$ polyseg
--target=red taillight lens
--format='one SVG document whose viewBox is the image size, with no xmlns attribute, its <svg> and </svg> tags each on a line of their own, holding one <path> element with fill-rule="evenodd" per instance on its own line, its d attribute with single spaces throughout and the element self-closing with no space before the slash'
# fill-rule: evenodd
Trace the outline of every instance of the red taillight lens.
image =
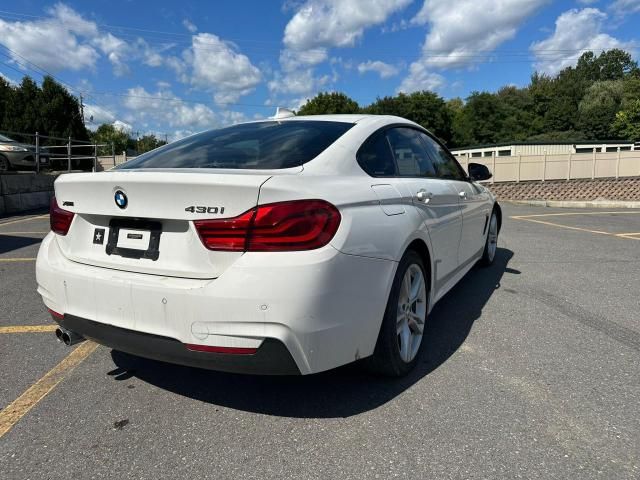
<svg viewBox="0 0 640 480">
<path fill-rule="evenodd" d="M 334 236 L 340 223 L 341 217 L 336 207 L 324 200 L 299 200 L 262 205 L 248 211 L 237 217 L 229 219 L 195 221 L 194 224 L 205 247 L 211 250 L 234 251 L 295 251 L 316 249 L 326 245 Z"/>
<path fill-rule="evenodd" d="M 67 234 L 74 217 L 74 213 L 63 209 L 59 207 L 55 197 L 52 197 L 50 204 L 50 226 L 52 231 L 63 236 Z"/>
</svg>

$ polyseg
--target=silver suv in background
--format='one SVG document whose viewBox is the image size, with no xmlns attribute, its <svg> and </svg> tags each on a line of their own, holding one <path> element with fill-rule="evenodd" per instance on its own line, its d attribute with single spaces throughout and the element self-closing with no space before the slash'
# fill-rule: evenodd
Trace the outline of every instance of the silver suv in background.
<svg viewBox="0 0 640 480">
<path fill-rule="evenodd" d="M 21 143 L 6 136 L 0 134 L 0 172 L 5 172 L 10 170 L 27 169 L 36 169 L 36 147 L 33 145 Z M 41 148 L 40 157 L 40 162 L 41 166 L 48 166 L 49 162 L 48 150 L 45 148 Z"/>
</svg>

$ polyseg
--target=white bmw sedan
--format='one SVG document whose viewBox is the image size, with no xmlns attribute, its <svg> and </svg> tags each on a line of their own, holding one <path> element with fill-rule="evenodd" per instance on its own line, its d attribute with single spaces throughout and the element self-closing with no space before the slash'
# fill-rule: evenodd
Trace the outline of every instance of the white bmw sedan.
<svg viewBox="0 0 640 480">
<path fill-rule="evenodd" d="M 419 360 L 430 309 L 477 263 L 492 264 L 501 223 L 501 210 L 492 194 L 476 181 L 491 177 L 483 165 L 471 164 L 469 176 L 435 137 L 414 122 L 397 117 L 362 115 L 327 115 L 252 122 L 200 133 L 152 151 L 107 172 L 62 175 L 57 179 L 50 214 L 52 232 L 44 239 L 36 260 L 38 291 L 59 328 L 56 335 L 68 345 L 87 338 L 117 350 L 167 362 L 225 371 L 265 374 L 311 374 L 363 359 L 379 372 L 396 376 L 408 373 Z"/>
</svg>

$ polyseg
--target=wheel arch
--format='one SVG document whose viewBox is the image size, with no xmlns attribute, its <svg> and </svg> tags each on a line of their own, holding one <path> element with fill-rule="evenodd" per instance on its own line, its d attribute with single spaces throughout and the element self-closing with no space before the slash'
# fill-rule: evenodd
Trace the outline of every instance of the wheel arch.
<svg viewBox="0 0 640 480">
<path fill-rule="evenodd" d="M 432 292 L 433 286 L 433 270 L 432 257 L 428 246 L 425 241 L 419 238 L 416 238 L 407 246 L 404 253 L 410 250 L 412 250 L 419 254 L 422 260 L 423 260 L 424 266 L 427 270 L 427 275 L 429 279 L 429 294 L 433 293 Z"/>
<path fill-rule="evenodd" d="M 500 232 L 502 224 L 502 211 L 501 207 L 497 201 L 496 201 L 494 205 L 493 209 L 496 213 L 498 224 L 498 232 Z"/>
</svg>

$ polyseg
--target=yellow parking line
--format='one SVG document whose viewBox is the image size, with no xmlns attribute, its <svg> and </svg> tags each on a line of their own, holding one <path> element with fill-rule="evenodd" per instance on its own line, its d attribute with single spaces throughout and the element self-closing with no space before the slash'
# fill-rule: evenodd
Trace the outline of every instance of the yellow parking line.
<svg viewBox="0 0 640 480">
<path fill-rule="evenodd" d="M 625 211 L 605 211 L 601 212 L 565 212 L 559 213 L 537 214 L 529 215 L 513 216 L 509 218 L 516 219 L 524 219 L 536 217 L 560 216 L 583 215 L 627 215 L 640 214 L 640 211 L 633 211 L 629 212 Z"/>
<path fill-rule="evenodd" d="M 513 219 L 531 222 L 562 228 L 573 230 L 589 232 L 590 233 L 600 234 L 604 235 L 615 236 L 616 234 L 609 232 L 594 230 L 587 229 L 583 228 L 564 225 L 551 222 L 522 217 L 510 217 Z"/>
<path fill-rule="evenodd" d="M 34 257 L 27 257 L 23 258 L 0 258 L 0 263 L 4 262 L 8 263 L 13 262 L 27 262 L 34 261 L 37 259 Z"/>
<path fill-rule="evenodd" d="M 31 326 L 10 326 L 0 327 L 0 334 L 26 333 L 45 332 L 51 332 L 56 330 L 57 325 L 33 325 Z"/>
<path fill-rule="evenodd" d="M 33 220 L 45 218 L 50 217 L 48 216 L 50 215 L 46 214 L 45 215 L 41 215 L 33 217 L 24 218 L 7 222 L 1 223 L 0 222 L 0 227 L 2 227 L 8 225 L 19 223 Z"/>
<path fill-rule="evenodd" d="M 617 237 L 622 238 L 634 240 L 640 240 L 640 238 L 637 237 L 640 236 L 640 233 L 628 233 L 626 234 L 616 234 Z"/>
<path fill-rule="evenodd" d="M 97 348 L 97 344 L 87 341 L 81 344 L 59 363 L 15 400 L 0 412 L 0 438 L 5 434 L 25 415 L 62 381 L 66 376 L 70 372 L 93 352 Z"/>
</svg>

